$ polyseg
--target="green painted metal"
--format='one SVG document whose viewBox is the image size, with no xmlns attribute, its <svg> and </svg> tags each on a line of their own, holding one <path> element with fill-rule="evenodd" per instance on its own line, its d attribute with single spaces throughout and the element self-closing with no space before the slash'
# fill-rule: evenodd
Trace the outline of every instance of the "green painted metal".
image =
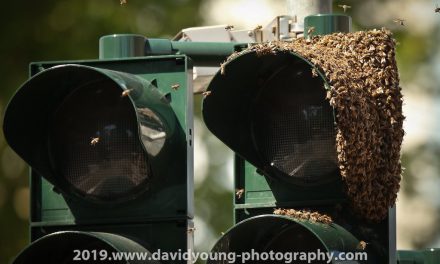
<svg viewBox="0 0 440 264">
<path fill-rule="evenodd" d="M 219 66 L 229 56 L 236 51 L 240 51 L 247 47 L 247 43 L 206 42 L 196 42 L 172 41 L 168 39 L 150 38 L 145 38 L 144 36 L 131 34 L 115 34 L 101 37 L 99 43 L 99 59 L 118 59 L 132 57 L 147 56 L 184 54 L 191 58 L 196 66 Z"/>
<path fill-rule="evenodd" d="M 226 58 L 236 51 L 240 51 L 249 45 L 246 43 L 237 43 L 215 42 L 195 42 L 175 41 L 171 41 L 167 39 L 158 39 L 150 38 L 146 40 L 146 46 L 145 51 L 146 55 L 180 54 L 184 54 L 190 57 L 193 61 L 195 66 L 218 66 L 227 59 Z"/>
<path fill-rule="evenodd" d="M 122 252 L 143 254 L 148 257 L 151 257 L 151 253 L 138 243 L 126 237 L 109 233 L 99 232 L 65 231 L 60 231 L 45 236 L 37 240 L 31 245 L 24 249 L 14 261 L 13 264 L 38 263 L 64 263 L 64 261 L 75 261 L 80 262 L 88 261 L 92 262 L 97 261 L 109 262 L 114 263 L 108 259 L 112 259 L 112 253 Z M 145 263 L 157 264 L 161 262 L 151 260 L 147 260 L 135 259 L 116 263 L 138 264 Z M 66 256 L 65 248 L 70 248 L 73 250 Z"/>
<path fill-rule="evenodd" d="M 286 207 L 311 206 L 329 204 L 345 203 L 346 196 L 343 193 L 341 181 L 336 181 L 323 185 L 306 187 L 293 184 L 287 184 L 282 180 L 261 174 L 257 168 L 236 154 L 235 175 L 235 181 L 236 189 L 243 189 L 244 193 L 239 200 L 236 196 L 235 203 L 235 209 L 267 207 Z"/>
<path fill-rule="evenodd" d="M 397 253 L 398 264 L 435 264 L 440 263 L 440 249 L 438 248 L 428 248 L 430 249 L 420 250 L 398 250 Z"/>
<path fill-rule="evenodd" d="M 261 215 L 250 218 L 239 223 L 227 231 L 217 242 L 211 252 L 234 252 L 243 256 L 244 252 L 271 252 L 269 251 L 285 253 L 314 252 L 333 253 L 336 258 L 340 252 L 359 252 L 363 251 L 359 247 L 359 241 L 349 232 L 337 224 L 325 224 L 303 220 L 295 219 L 290 217 L 273 215 Z M 269 262 L 271 263 L 286 263 L 285 260 Z M 351 263 L 367 263 L 366 261 L 350 262 Z M 209 261 L 206 263 L 222 263 L 215 261 Z M 341 263 L 334 260 L 330 263 Z"/>
<path fill-rule="evenodd" d="M 123 58 L 144 56 L 145 50 L 145 42 L 146 38 L 142 35 L 128 34 L 114 34 L 101 37 L 99 41 L 99 59 L 118 59 Z"/>
<path fill-rule="evenodd" d="M 309 34 L 309 29 L 314 28 L 310 31 L 312 35 L 324 35 L 333 33 L 338 32 L 343 32 L 347 33 L 351 31 L 351 26 L 352 22 L 350 16 L 342 14 L 318 14 L 314 15 L 308 16 L 304 18 L 304 36 L 307 38 Z"/>
</svg>

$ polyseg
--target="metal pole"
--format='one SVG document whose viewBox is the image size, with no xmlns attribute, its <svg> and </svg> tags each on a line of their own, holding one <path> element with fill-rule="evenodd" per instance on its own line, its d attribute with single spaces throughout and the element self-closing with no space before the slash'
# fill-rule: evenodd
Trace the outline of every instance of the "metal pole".
<svg viewBox="0 0 440 264">
<path fill-rule="evenodd" d="M 300 27 L 300 28 L 304 29 L 304 19 L 306 16 L 318 14 L 328 14 L 332 13 L 332 0 L 287 0 L 288 14 L 296 19 L 296 27 Z"/>
</svg>

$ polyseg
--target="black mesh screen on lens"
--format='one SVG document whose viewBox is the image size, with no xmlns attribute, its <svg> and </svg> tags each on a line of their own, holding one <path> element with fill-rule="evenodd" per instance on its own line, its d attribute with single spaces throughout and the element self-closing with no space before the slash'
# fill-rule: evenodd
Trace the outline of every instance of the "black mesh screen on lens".
<svg viewBox="0 0 440 264">
<path fill-rule="evenodd" d="M 134 108 L 128 97 L 121 96 L 122 90 L 109 80 L 99 80 L 77 88 L 67 96 L 57 109 L 52 119 L 49 139 L 51 159 L 59 178 L 57 181 L 64 182 L 67 188 L 75 192 L 85 199 L 104 202 L 130 199 L 147 190 L 150 174 L 147 155 L 143 149 L 138 137 L 138 125 Z"/>
<path fill-rule="evenodd" d="M 261 158 L 268 166 L 273 168 L 282 175 L 306 184 L 317 184 L 333 180 L 338 176 L 337 158 L 335 142 L 336 132 L 334 122 L 333 110 L 326 98 L 323 80 L 319 77 L 312 77 L 311 68 L 306 64 L 293 64 L 284 67 L 267 79 L 254 101 L 251 128 L 254 144 Z"/>
</svg>

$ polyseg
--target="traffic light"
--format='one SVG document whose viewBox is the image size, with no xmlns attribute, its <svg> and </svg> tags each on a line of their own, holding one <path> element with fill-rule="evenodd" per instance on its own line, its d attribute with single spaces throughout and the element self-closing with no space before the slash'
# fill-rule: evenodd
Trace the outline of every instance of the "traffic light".
<svg viewBox="0 0 440 264">
<path fill-rule="evenodd" d="M 253 250 L 260 253 L 275 252 L 325 252 L 334 254 L 333 263 L 395 263 L 395 212 L 392 208 L 400 179 L 400 164 L 398 160 L 401 140 L 403 136 L 400 89 L 395 78 L 396 74 L 392 41 L 388 33 L 381 31 L 333 35 L 315 38 L 315 32 L 346 32 L 347 25 L 341 28 L 334 22 L 335 28 L 322 29 L 317 21 L 332 19 L 349 22 L 349 18 L 342 15 L 318 15 L 306 18 L 305 25 L 312 29 L 305 38 L 287 42 L 259 44 L 243 52 L 231 56 L 212 80 L 208 88 L 209 95 L 203 100 L 203 117 L 208 129 L 236 153 L 235 162 L 235 184 L 236 196 L 234 201 L 235 225 L 220 238 L 213 248 L 212 252 L 235 252 L 241 256 Z M 335 262 L 342 252 L 366 253 L 367 257 L 353 262 Z M 379 147 L 366 143 L 364 149 L 356 149 L 363 140 L 372 141 L 380 138 Z M 284 263 L 284 260 L 253 259 L 252 263 Z M 381 49 L 385 61 L 376 62 L 375 49 Z M 383 85 L 383 91 L 389 98 L 374 94 L 379 85 Z M 379 156 L 387 160 L 387 164 L 375 162 Z M 315 259 L 314 263 L 326 263 L 322 258 L 320 262 Z M 360 156 L 367 151 L 368 158 Z M 359 131 L 360 126 L 370 125 Z M 380 129 L 372 128 L 380 123 Z M 381 106 L 383 98 L 388 101 Z M 298 263 L 311 263 L 304 260 Z M 220 263 L 213 260 L 207 263 Z"/>
<path fill-rule="evenodd" d="M 101 39 L 101 59 L 86 61 L 38 62 L 30 64 L 30 79 L 19 88 L 6 109 L 3 128 L 5 137 L 11 148 L 31 166 L 30 184 L 31 196 L 31 244 L 15 259 L 14 263 L 94 263 L 101 260 L 107 263 L 160 263 L 138 259 L 131 260 L 115 260 L 115 252 L 144 253 L 149 257 L 153 251 L 172 252 L 185 251 L 192 248 L 193 190 L 192 61 L 185 55 L 144 56 L 145 37 L 129 35 L 112 35 Z"/>
</svg>

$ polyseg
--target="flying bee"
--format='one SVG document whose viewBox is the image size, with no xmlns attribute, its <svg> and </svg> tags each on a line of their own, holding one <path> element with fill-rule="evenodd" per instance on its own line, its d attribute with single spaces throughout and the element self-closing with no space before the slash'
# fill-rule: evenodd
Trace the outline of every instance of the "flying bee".
<svg viewBox="0 0 440 264">
<path fill-rule="evenodd" d="M 127 1 L 125 0 L 120 0 L 120 5 L 123 5 L 127 3 Z"/>
<path fill-rule="evenodd" d="M 129 95 L 133 90 L 134 89 L 126 89 L 128 90 L 124 90 L 121 95 L 121 97 L 125 97 Z"/>
<path fill-rule="evenodd" d="M 96 138 L 91 138 L 90 145 L 93 146 L 94 146 L 99 143 L 100 139 L 99 137 L 94 137 Z"/>
<path fill-rule="evenodd" d="M 434 8 L 435 13 L 440 13 L 440 8 L 437 3 L 435 10 Z"/>
<path fill-rule="evenodd" d="M 171 87 L 174 91 L 175 90 L 179 89 L 180 85 L 181 84 L 175 84 L 171 85 Z"/>
<path fill-rule="evenodd" d="M 244 194 L 244 189 L 237 189 L 235 194 L 236 194 L 237 199 L 241 199 L 243 194 Z"/>
<path fill-rule="evenodd" d="M 189 233 L 189 234 L 194 232 L 196 229 L 195 227 L 192 227 L 187 229 L 187 233 Z"/>
<path fill-rule="evenodd" d="M 406 21 L 403 19 L 396 19 L 394 20 L 393 21 L 393 22 L 398 24 L 402 26 L 405 26 L 404 22 Z"/>
<path fill-rule="evenodd" d="M 364 241 L 360 241 L 357 247 L 357 249 L 364 250 L 366 249 L 368 243 L 367 243 Z"/>
<path fill-rule="evenodd" d="M 211 91 L 206 91 L 202 93 L 203 97 L 205 98 L 211 94 Z"/>
<path fill-rule="evenodd" d="M 228 25 L 224 28 L 227 30 L 233 30 L 234 28 L 234 26 L 232 25 Z"/>
<path fill-rule="evenodd" d="M 344 12 L 344 13 L 348 10 L 346 9 L 350 9 L 352 7 L 348 5 L 343 4 L 345 5 L 337 5 L 342 8 L 343 8 Z"/>
</svg>

